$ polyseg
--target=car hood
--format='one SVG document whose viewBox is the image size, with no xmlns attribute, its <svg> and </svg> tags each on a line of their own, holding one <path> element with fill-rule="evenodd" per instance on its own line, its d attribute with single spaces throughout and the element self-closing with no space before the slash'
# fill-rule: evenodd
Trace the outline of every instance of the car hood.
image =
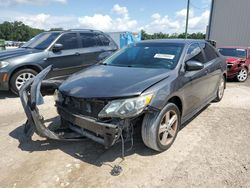
<svg viewBox="0 0 250 188">
<path fill-rule="evenodd" d="M 59 90 L 65 95 L 80 98 L 115 98 L 133 96 L 137 96 L 141 94 L 145 90 L 156 83 L 168 77 L 170 72 L 169 70 L 165 69 L 134 68 L 130 67 L 121 67 L 105 65 L 95 65 L 78 73 L 71 76 L 60 86 Z"/>
<path fill-rule="evenodd" d="M 226 59 L 227 63 L 237 63 L 241 61 L 245 61 L 247 59 L 243 58 L 233 57 L 227 56 Z"/>
<path fill-rule="evenodd" d="M 18 48 L 16 49 L 1 51 L 0 54 L 0 60 L 4 60 L 7 59 L 21 56 L 34 53 L 41 52 L 41 50 L 33 49 Z"/>
</svg>

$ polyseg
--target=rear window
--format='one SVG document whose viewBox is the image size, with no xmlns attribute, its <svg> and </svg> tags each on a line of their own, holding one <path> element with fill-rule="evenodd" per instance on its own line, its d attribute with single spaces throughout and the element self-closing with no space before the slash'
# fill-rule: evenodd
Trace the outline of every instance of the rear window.
<svg viewBox="0 0 250 188">
<path fill-rule="evenodd" d="M 109 46 L 111 42 L 109 39 L 110 38 L 108 38 L 102 34 L 99 34 L 99 38 L 101 41 L 103 46 Z"/>
<path fill-rule="evenodd" d="M 246 58 L 247 51 L 245 49 L 235 48 L 219 48 L 218 51 L 224 56 L 228 56 L 242 58 Z"/>
</svg>

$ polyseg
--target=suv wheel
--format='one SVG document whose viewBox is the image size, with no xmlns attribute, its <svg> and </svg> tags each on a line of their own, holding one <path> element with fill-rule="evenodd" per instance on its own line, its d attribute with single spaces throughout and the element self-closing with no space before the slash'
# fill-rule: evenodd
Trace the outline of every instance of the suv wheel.
<svg viewBox="0 0 250 188">
<path fill-rule="evenodd" d="M 237 79 L 239 82 L 243 82 L 247 80 L 248 76 L 248 71 L 245 67 L 241 69 L 237 75 Z"/>
<path fill-rule="evenodd" d="M 23 69 L 19 71 L 18 71 L 15 73 L 14 74 L 11 78 L 10 83 L 11 91 L 16 94 L 18 94 L 18 92 L 23 85 L 30 79 L 36 76 L 37 74 L 37 72 L 35 70 L 31 69 Z"/>
<path fill-rule="evenodd" d="M 163 151 L 167 150 L 173 143 L 178 133 L 181 122 L 179 109 L 176 105 L 172 103 L 168 103 L 156 117 L 152 114 L 146 114 L 143 120 L 142 129 L 142 138 L 145 145 L 154 150 L 162 152 Z"/>
</svg>

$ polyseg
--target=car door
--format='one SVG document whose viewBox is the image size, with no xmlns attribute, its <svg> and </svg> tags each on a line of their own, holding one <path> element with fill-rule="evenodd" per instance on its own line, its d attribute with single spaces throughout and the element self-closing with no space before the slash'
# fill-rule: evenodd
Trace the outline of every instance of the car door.
<svg viewBox="0 0 250 188">
<path fill-rule="evenodd" d="M 194 71 L 185 71 L 184 75 L 182 79 L 186 82 L 184 87 L 183 90 L 184 95 L 183 96 L 185 103 L 185 105 L 183 105 L 185 109 L 183 111 L 185 112 L 184 116 L 192 112 L 203 104 L 206 99 L 207 95 L 207 83 L 208 85 L 207 71 L 204 67 L 203 69 Z M 188 48 L 186 54 L 185 63 L 188 61 L 196 61 L 204 64 L 205 63 L 205 59 L 204 54 L 198 43 L 192 43 Z"/>
<path fill-rule="evenodd" d="M 63 33 L 55 43 L 56 44 L 60 44 L 62 45 L 62 49 L 58 51 L 54 51 L 53 48 L 47 53 L 49 53 L 46 62 L 49 65 L 53 65 L 53 71 L 49 74 L 49 78 L 53 77 L 54 78 L 65 78 L 69 75 L 77 71 L 81 65 L 82 62 L 81 57 L 79 51 L 80 46 L 77 33 L 76 32 L 72 32 L 68 33 Z"/>
<path fill-rule="evenodd" d="M 207 71 L 208 77 L 207 93 L 207 97 L 208 99 L 214 97 L 215 94 L 218 88 L 218 85 L 222 75 L 221 66 L 221 60 L 213 47 L 209 44 L 205 42 L 201 42 L 203 43 L 200 43 L 202 49 L 203 49 L 205 56 L 205 62 L 204 67 Z"/>
</svg>

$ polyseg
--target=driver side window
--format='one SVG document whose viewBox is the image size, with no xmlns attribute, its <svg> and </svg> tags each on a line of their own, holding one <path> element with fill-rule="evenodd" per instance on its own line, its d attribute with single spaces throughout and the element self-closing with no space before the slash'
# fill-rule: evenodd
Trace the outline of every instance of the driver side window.
<svg viewBox="0 0 250 188">
<path fill-rule="evenodd" d="M 205 63 L 205 59 L 202 52 L 200 47 L 198 43 L 193 43 L 195 44 L 191 44 L 188 49 L 187 54 L 187 60 L 191 60 L 200 62 L 201 63 Z"/>
<path fill-rule="evenodd" d="M 63 50 L 77 49 L 78 47 L 77 34 L 75 33 L 67 33 L 63 35 L 62 35 L 56 43 L 62 44 L 63 46 Z"/>
</svg>

